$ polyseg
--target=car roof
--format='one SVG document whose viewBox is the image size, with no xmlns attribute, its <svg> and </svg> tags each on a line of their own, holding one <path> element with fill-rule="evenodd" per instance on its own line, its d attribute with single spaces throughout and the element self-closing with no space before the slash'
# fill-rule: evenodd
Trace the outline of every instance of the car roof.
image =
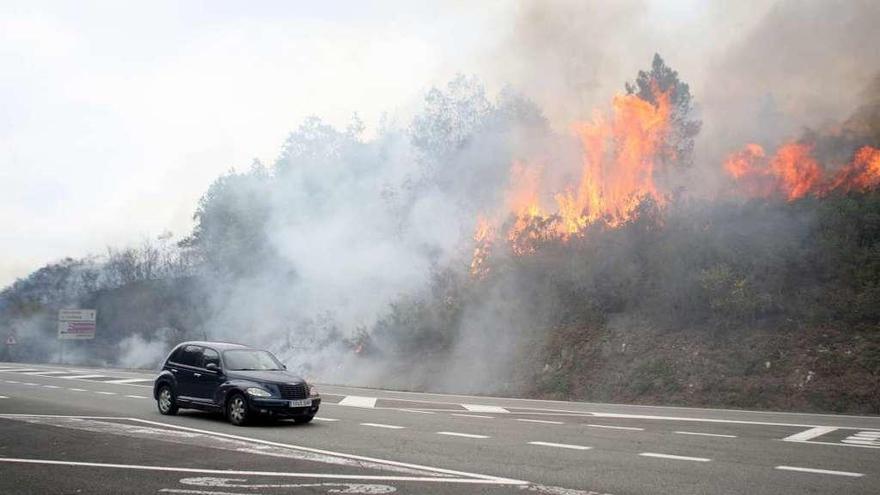
<svg viewBox="0 0 880 495">
<path fill-rule="evenodd" d="M 222 351 L 222 350 L 237 349 L 249 349 L 250 347 L 241 344 L 225 342 L 197 341 L 189 341 L 179 344 L 177 347 L 188 345 L 195 345 L 207 347 Z"/>
</svg>

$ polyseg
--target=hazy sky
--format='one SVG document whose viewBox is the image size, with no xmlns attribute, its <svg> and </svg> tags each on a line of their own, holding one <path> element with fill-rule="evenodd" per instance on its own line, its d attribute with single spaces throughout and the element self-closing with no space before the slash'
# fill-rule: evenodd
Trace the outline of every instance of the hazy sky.
<svg viewBox="0 0 880 495">
<path fill-rule="evenodd" d="M 334 124 L 345 125 L 355 112 L 373 129 L 384 112 L 405 122 L 426 90 L 460 72 L 481 76 L 493 90 L 503 84 L 504 70 L 486 70 L 508 42 L 521 10 L 519 1 L 448 2 L 269 2 L 197 1 L 153 2 L 2 2 L 0 8 L 0 287 L 54 259 L 100 252 L 107 246 L 132 244 L 170 229 L 177 237 L 190 231 L 195 203 L 213 179 L 233 167 L 244 170 L 255 157 L 271 164 L 286 134 L 309 115 L 317 115 Z M 730 13 L 727 25 L 708 34 L 705 17 L 718 18 L 718 12 L 695 0 L 668 1 L 619 2 L 640 7 L 645 36 L 659 50 L 666 49 L 686 67 L 704 55 L 714 36 L 725 36 L 739 28 L 735 20 L 745 9 Z M 620 87 L 620 73 L 633 74 L 636 66 L 623 64 L 609 72 Z M 636 50 L 641 67 L 649 65 L 652 49 Z M 501 60 L 516 59 L 516 51 L 507 53 Z"/>
</svg>

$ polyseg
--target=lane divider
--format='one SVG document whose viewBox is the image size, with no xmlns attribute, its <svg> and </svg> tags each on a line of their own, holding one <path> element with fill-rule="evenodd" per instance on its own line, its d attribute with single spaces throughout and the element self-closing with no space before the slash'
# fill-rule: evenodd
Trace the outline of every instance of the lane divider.
<svg viewBox="0 0 880 495">
<path fill-rule="evenodd" d="M 548 424 L 561 425 L 565 424 L 564 422 L 556 421 L 531 419 L 517 418 L 516 421 L 533 423 Z"/>
<path fill-rule="evenodd" d="M 658 458 L 676 460 L 690 461 L 699 462 L 709 462 L 712 460 L 708 458 L 694 457 L 677 455 L 658 453 L 645 452 L 637 455 L 645 457 Z"/>
<path fill-rule="evenodd" d="M 611 425 L 588 424 L 585 426 L 596 428 L 613 429 L 617 430 L 640 431 L 644 431 L 644 428 L 636 427 L 615 426 Z"/>
<path fill-rule="evenodd" d="M 405 427 L 401 426 L 384 424 L 374 423 L 360 423 L 361 426 L 365 426 L 372 427 L 388 429 L 405 429 Z"/>
<path fill-rule="evenodd" d="M 676 431 L 673 433 L 685 435 L 700 436 L 710 437 L 727 438 L 737 438 L 737 435 L 721 434 L 708 433 L 698 432 L 680 431 Z"/>
<path fill-rule="evenodd" d="M 467 438 L 478 439 L 486 439 L 491 437 L 484 435 L 462 433 L 442 431 L 441 432 L 437 432 L 437 434 L 441 435 L 461 437 Z"/>
<path fill-rule="evenodd" d="M 555 443 L 536 441 L 532 442 L 527 442 L 531 445 L 551 447 L 558 448 L 562 448 L 576 450 L 589 450 L 593 448 L 589 446 Z"/>
<path fill-rule="evenodd" d="M 456 413 L 452 413 L 451 416 L 466 417 L 470 418 L 489 419 L 494 419 L 494 417 L 490 416 L 480 415 L 468 414 Z"/>
<path fill-rule="evenodd" d="M 822 474 L 852 477 L 864 477 L 863 473 L 841 471 L 820 469 L 789 466 L 776 466 L 775 469 L 779 470 L 801 472 L 817 474 Z"/>
</svg>

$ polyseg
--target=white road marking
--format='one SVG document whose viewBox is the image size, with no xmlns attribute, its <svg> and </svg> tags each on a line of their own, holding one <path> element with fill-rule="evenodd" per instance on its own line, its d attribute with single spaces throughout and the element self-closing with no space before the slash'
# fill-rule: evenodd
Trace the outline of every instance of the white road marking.
<svg viewBox="0 0 880 495">
<path fill-rule="evenodd" d="M 314 417 L 313 419 L 321 421 L 332 422 L 336 422 L 340 419 L 321 417 Z"/>
<path fill-rule="evenodd" d="M 815 438 L 837 430 L 839 428 L 824 426 L 818 426 L 781 439 L 784 441 L 793 442 L 806 442 L 813 438 Z"/>
<path fill-rule="evenodd" d="M 346 493 L 376 495 L 396 492 L 396 488 L 391 486 L 374 484 L 330 482 L 303 484 L 299 483 L 293 484 L 282 482 L 275 480 L 268 482 L 259 482 L 248 480 L 211 477 L 180 478 L 179 483 L 184 485 L 215 488 L 245 488 L 251 490 L 257 489 L 302 488 L 313 488 L 326 487 L 329 493 Z"/>
<path fill-rule="evenodd" d="M 496 413 L 509 413 L 509 411 L 503 407 L 487 405 L 461 404 L 462 407 L 471 412 Z"/>
<path fill-rule="evenodd" d="M 441 431 L 436 434 L 442 435 L 462 437 L 466 438 L 483 439 L 490 438 L 489 436 L 483 435 L 472 434 L 464 433 L 451 432 Z"/>
<path fill-rule="evenodd" d="M 562 448 L 577 450 L 589 450 L 593 447 L 586 446 L 567 444 L 556 443 L 535 441 L 528 443 L 532 445 Z"/>
<path fill-rule="evenodd" d="M 780 470 L 802 472 L 820 474 L 836 475 L 840 476 L 855 477 L 861 477 L 865 474 L 860 473 L 840 471 L 819 469 L 798 467 L 790 466 L 776 466 L 775 469 Z"/>
<path fill-rule="evenodd" d="M 22 374 L 29 375 L 49 375 L 66 374 L 70 374 L 70 372 L 66 371 L 31 371 L 29 372 L 21 372 Z"/>
<path fill-rule="evenodd" d="M 61 387 L 53 385 L 42 385 L 44 388 L 57 389 L 61 388 Z"/>
<path fill-rule="evenodd" d="M 0 372 L 21 373 L 22 372 L 40 371 L 41 370 L 29 368 L 13 368 L 11 369 L 0 369 Z"/>
<path fill-rule="evenodd" d="M 149 398 L 145 396 L 135 395 L 127 395 L 125 396 L 129 398 L 142 399 L 147 399 Z"/>
<path fill-rule="evenodd" d="M 360 423 L 360 425 L 364 426 L 380 428 L 391 429 L 405 429 L 405 427 L 401 426 L 384 424 L 372 423 Z"/>
<path fill-rule="evenodd" d="M 455 413 L 450 414 L 453 416 L 466 417 L 473 418 L 490 419 L 494 419 L 494 417 L 490 416 L 481 415 L 467 414 Z"/>
<path fill-rule="evenodd" d="M 377 397 L 349 396 L 345 396 L 338 404 L 339 405 L 368 408 L 374 408 L 377 401 Z"/>
<path fill-rule="evenodd" d="M 556 421 L 545 420 L 527 419 L 519 418 L 515 420 L 517 421 L 535 423 L 560 425 L 565 424 L 564 422 Z"/>
<path fill-rule="evenodd" d="M 68 388 L 67 390 L 72 391 L 79 392 L 83 392 L 87 391 L 85 389 L 77 388 Z"/>
<path fill-rule="evenodd" d="M 11 384 L 18 384 L 21 382 L 11 380 L 7 380 L 4 382 Z"/>
<path fill-rule="evenodd" d="M 116 395 L 116 393 L 115 392 L 97 391 L 94 393 L 105 395 Z"/>
<path fill-rule="evenodd" d="M 39 384 L 31 382 L 22 382 L 21 384 L 25 385 L 34 386 L 38 386 Z"/>
<path fill-rule="evenodd" d="M 302 473 L 208 469 L 159 466 L 87 462 L 64 461 L 41 459 L 9 458 L 0 457 L 0 462 L 12 463 L 53 465 L 107 468 L 154 471 L 214 474 L 221 475 L 259 476 L 298 478 L 374 480 L 389 481 L 407 481 L 430 482 L 476 484 L 526 485 L 527 482 L 494 477 L 476 478 L 415 477 L 399 476 L 367 475 L 353 475 L 318 473 Z"/>
<path fill-rule="evenodd" d="M 411 409 L 398 409 L 401 411 L 424 414 L 435 414 L 434 412 L 428 411 L 419 410 Z"/>
<path fill-rule="evenodd" d="M 673 433 L 685 435 L 702 436 L 710 437 L 729 438 L 737 438 L 737 435 L 720 434 L 708 433 L 698 432 L 680 431 L 676 431 Z"/>
<path fill-rule="evenodd" d="M 644 428 L 634 427 L 617 426 L 607 425 L 592 424 L 588 424 L 585 426 L 596 428 L 612 429 L 619 430 L 640 431 L 644 431 Z"/>
<path fill-rule="evenodd" d="M 138 382 L 150 382 L 154 381 L 153 379 L 143 378 L 129 378 L 125 379 L 121 379 L 111 380 L 101 382 L 101 383 L 120 384 L 128 384 Z"/>
<path fill-rule="evenodd" d="M 647 457 L 668 459 L 677 460 L 683 460 L 699 462 L 708 462 L 712 459 L 707 458 L 684 456 L 667 454 L 646 452 L 638 454 L 641 456 Z"/>
<path fill-rule="evenodd" d="M 8 399 L 8 396 L 4 396 L 0 395 L 0 399 Z"/>
<path fill-rule="evenodd" d="M 108 376 L 104 375 L 92 374 L 90 375 L 85 375 L 67 376 L 61 377 L 59 378 L 68 379 L 83 379 L 100 378 L 104 378 Z"/>
</svg>

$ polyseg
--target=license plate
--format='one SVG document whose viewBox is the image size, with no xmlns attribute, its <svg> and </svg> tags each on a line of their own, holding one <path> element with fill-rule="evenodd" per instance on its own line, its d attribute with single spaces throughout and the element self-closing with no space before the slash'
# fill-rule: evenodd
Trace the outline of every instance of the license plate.
<svg viewBox="0 0 880 495">
<path fill-rule="evenodd" d="M 313 400 L 309 399 L 303 399 L 301 400 L 293 400 L 289 401 L 289 407 L 306 407 L 311 406 Z"/>
</svg>

